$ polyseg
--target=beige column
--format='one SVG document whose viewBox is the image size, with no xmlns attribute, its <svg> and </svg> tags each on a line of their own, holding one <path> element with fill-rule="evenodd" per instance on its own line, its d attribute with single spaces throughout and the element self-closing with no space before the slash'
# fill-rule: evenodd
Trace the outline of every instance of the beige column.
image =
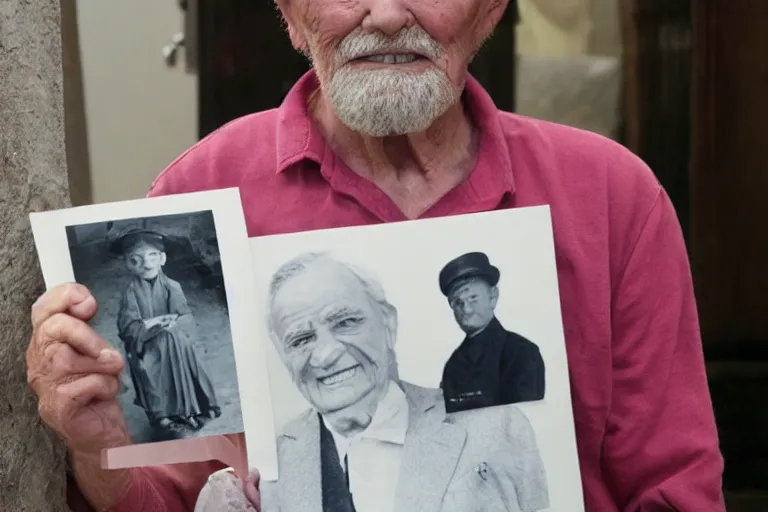
<svg viewBox="0 0 768 512">
<path fill-rule="evenodd" d="M 519 0 L 521 23 L 518 27 L 517 36 L 519 53 L 536 57 L 551 58 L 559 58 L 583 55 L 588 52 L 590 24 L 590 0 Z"/>
</svg>

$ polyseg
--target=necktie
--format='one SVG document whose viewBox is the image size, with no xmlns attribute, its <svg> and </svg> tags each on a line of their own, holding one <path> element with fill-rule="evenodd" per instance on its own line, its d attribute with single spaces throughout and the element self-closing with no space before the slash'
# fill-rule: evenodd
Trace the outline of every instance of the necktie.
<svg viewBox="0 0 768 512">
<path fill-rule="evenodd" d="M 346 484 L 349 491 L 349 472 L 348 459 L 348 455 L 345 454 L 344 461 L 344 468 Z"/>
</svg>

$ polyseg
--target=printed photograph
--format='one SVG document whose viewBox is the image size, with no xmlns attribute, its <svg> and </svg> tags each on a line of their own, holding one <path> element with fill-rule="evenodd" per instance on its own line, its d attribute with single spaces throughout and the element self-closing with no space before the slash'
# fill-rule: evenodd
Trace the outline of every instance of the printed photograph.
<svg viewBox="0 0 768 512">
<path fill-rule="evenodd" d="M 209 210 L 182 214 L 119 220 L 67 226 L 66 230 L 75 281 L 90 288 L 100 308 L 90 325 L 121 352 L 127 364 L 119 397 L 133 441 L 139 443 L 243 431 L 233 346 L 213 213 Z"/>
<path fill-rule="evenodd" d="M 539 207 L 428 220 L 265 237 L 250 240 L 261 300 L 278 444 L 279 480 L 262 482 L 263 511 L 439 510 L 444 512 L 575 511 L 582 500 L 549 208 Z"/>
<path fill-rule="evenodd" d="M 458 326 L 465 335 L 459 346 L 452 352 L 445 365 L 440 386 L 442 390 L 447 413 L 544 399 L 545 390 L 545 366 L 538 345 L 517 333 L 506 330 L 497 317 L 496 312 L 500 292 L 499 283 L 501 277 L 499 269 L 491 263 L 487 255 L 481 252 L 472 252 L 461 255 L 447 263 L 441 270 L 439 276 L 440 290 L 446 298 Z"/>
<path fill-rule="evenodd" d="M 242 205 L 237 188 L 93 205 L 29 214 L 46 288 L 75 281 L 89 288 L 99 308 L 88 324 L 105 340 L 121 353 L 126 364 L 120 376 L 119 398 L 133 446 L 109 450 L 104 462 L 111 468 L 145 466 L 230 457 L 229 453 L 214 453 L 195 439 L 244 432 L 249 466 L 258 468 L 265 479 L 277 479 L 278 471 L 275 427 L 264 344 L 257 342 L 261 325 L 257 320 L 257 291 Z M 223 459 L 228 466 L 239 463 Z"/>
</svg>

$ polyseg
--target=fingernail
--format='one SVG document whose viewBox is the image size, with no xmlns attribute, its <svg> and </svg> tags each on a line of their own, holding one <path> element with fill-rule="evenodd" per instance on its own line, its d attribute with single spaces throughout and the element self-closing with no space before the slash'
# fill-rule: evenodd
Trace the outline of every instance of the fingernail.
<svg viewBox="0 0 768 512">
<path fill-rule="evenodd" d="M 98 361 L 103 363 L 107 363 L 116 361 L 120 359 L 120 354 L 113 349 L 105 348 L 99 353 Z"/>
<path fill-rule="evenodd" d="M 74 286 L 70 288 L 69 295 L 71 300 L 76 303 L 81 302 L 87 298 L 90 294 L 88 293 L 79 286 Z"/>
<path fill-rule="evenodd" d="M 87 304 L 89 300 L 95 301 L 95 298 L 91 294 L 84 292 L 79 292 L 73 297 L 75 306 L 80 306 L 84 304 Z"/>
</svg>

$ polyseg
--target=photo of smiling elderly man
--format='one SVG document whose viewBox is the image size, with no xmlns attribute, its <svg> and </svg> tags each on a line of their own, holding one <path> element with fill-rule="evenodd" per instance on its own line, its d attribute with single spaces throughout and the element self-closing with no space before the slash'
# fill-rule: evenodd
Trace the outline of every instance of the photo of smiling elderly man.
<svg viewBox="0 0 768 512">
<path fill-rule="evenodd" d="M 441 389 L 428 389 L 400 379 L 395 349 L 398 333 L 398 310 L 388 301 L 382 286 L 364 270 L 323 253 L 304 253 L 284 263 L 272 276 L 267 307 L 268 329 L 278 355 L 310 407 L 288 422 L 278 436 L 279 481 L 261 483 L 262 504 L 264 512 L 363 512 L 377 510 L 464 512 L 533 512 L 549 508 L 548 485 L 534 430 L 526 415 L 514 406 L 447 415 Z"/>
</svg>

